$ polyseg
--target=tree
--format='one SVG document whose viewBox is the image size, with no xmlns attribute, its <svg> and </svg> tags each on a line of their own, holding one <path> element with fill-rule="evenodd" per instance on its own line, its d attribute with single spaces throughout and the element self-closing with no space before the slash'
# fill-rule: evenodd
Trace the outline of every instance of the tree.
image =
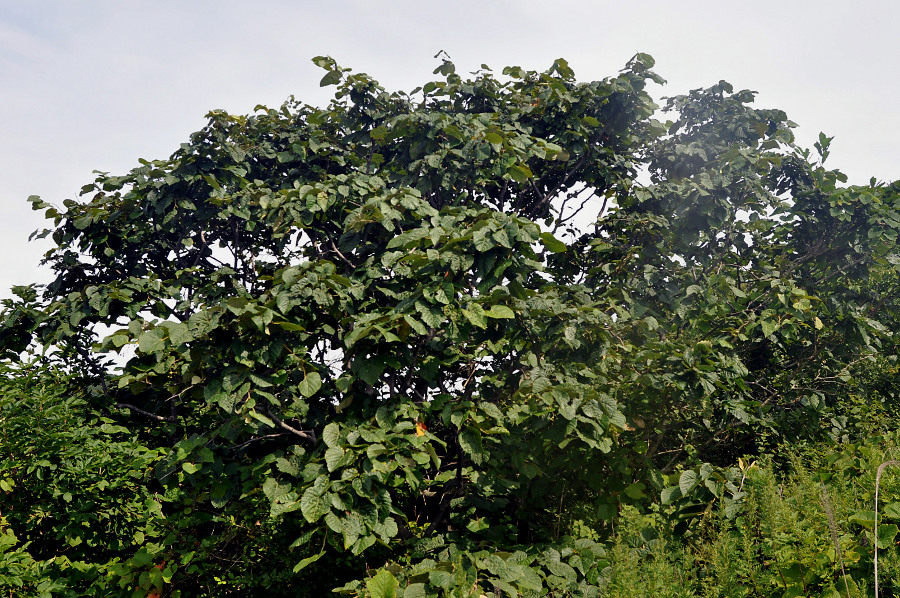
<svg viewBox="0 0 900 598">
<path fill-rule="evenodd" d="M 292 100 L 277 110 L 260 106 L 251 117 L 210 112 L 208 124 L 167 160 L 145 162 L 125 176 L 101 175 L 61 209 L 31 198 L 54 224 L 42 233 L 56 243 L 45 259 L 57 276 L 47 288 L 17 288 L 18 301 L 7 301 L 0 341 L 9 360 L 36 344 L 99 386 L 99 406 L 141 428 L 141 442 L 165 455 L 155 472 L 169 533 L 159 537 L 154 554 L 172 563 L 202 544 L 209 558 L 236 550 L 233 539 L 267 550 L 269 577 L 242 565 L 231 581 L 236 589 L 285 583 L 294 574 L 348 584 L 343 591 L 378 596 L 520 594 L 597 595 L 606 557 L 594 539 L 572 538 L 563 504 L 585 504 L 600 522 L 611 520 L 622 504 L 645 504 L 669 483 L 675 465 L 725 464 L 788 437 L 822 438 L 844 393 L 861 391 L 856 365 L 879 355 L 892 364 L 897 274 L 898 185 L 837 186 L 846 179 L 793 145 L 792 124 L 782 111 L 751 109 L 754 94 L 721 83 L 666 101 L 674 121 L 659 123 L 646 84 L 660 82 L 649 55 L 638 54 L 618 76 L 581 84 L 563 59 L 542 73 L 509 66 L 498 78 L 486 66 L 464 80 L 446 58 L 435 72 L 444 77 L 408 93 L 389 91 L 323 57 L 314 59 L 337 90 L 328 108 L 314 108 Z M 221 572 L 211 566 L 174 569 L 171 587 L 189 592 Z M 122 372 L 112 373 L 105 357 L 135 347 Z M 263 509 L 270 515 L 263 536 L 253 532 Z M 341 553 L 351 554 L 344 572 L 332 573 Z M 817 148 L 823 162 L 831 140 L 821 135 Z M 99 324 L 115 330 L 98 343 Z M 365 564 L 385 567 L 366 579 Z"/>
</svg>

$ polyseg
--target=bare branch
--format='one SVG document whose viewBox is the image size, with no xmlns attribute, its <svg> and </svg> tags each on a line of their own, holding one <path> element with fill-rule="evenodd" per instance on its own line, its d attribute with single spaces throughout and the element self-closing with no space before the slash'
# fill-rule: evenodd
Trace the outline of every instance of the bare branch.
<svg viewBox="0 0 900 598">
<path fill-rule="evenodd" d="M 314 444 L 318 441 L 314 430 L 299 430 L 285 423 L 267 409 L 265 414 L 277 425 L 283 429 L 296 435 Z"/>
<path fill-rule="evenodd" d="M 595 188 L 580 204 L 571 214 L 563 218 L 558 219 L 552 232 L 554 232 L 564 224 L 574 218 L 583 211 L 589 201 L 597 196 Z M 605 211 L 608 197 L 604 195 L 604 202 L 598 215 L 598 220 L 600 215 Z M 560 216 L 562 216 L 563 209 L 568 201 L 568 197 L 560 209 Z M 575 194 L 575 196 L 585 192 L 587 189 L 587 185 L 582 190 Z"/>
<path fill-rule="evenodd" d="M 255 437 L 251 438 L 246 441 L 232 447 L 231 446 L 231 450 L 238 450 L 254 442 L 270 439 L 282 437 L 289 436 L 289 432 L 281 432 L 283 433 L 278 433 Z"/>
<path fill-rule="evenodd" d="M 196 386 L 197 386 L 197 383 L 190 385 L 179 392 L 169 397 L 166 401 L 171 401 L 179 397 Z"/>
<path fill-rule="evenodd" d="M 546 207 L 559 190 L 566 184 L 573 174 L 579 171 L 593 152 L 594 147 L 609 131 L 613 123 L 621 110 L 620 106 L 609 117 L 601 130 L 591 138 L 585 150 L 579 159 L 575 163 L 548 193 L 535 204 L 529 212 L 529 216 L 533 217 Z"/>
<path fill-rule="evenodd" d="M 149 412 L 139 408 L 133 405 L 125 403 L 116 403 L 115 406 L 121 408 L 125 408 L 130 410 L 134 412 L 159 421 L 168 422 L 175 422 L 177 418 L 173 417 L 166 417 L 155 414 Z"/>
<path fill-rule="evenodd" d="M 338 248 L 332 239 L 329 239 L 329 241 L 333 250 L 341 259 L 344 263 L 348 265 L 352 270 L 356 266 L 351 262 L 348 259 Z"/>
</svg>

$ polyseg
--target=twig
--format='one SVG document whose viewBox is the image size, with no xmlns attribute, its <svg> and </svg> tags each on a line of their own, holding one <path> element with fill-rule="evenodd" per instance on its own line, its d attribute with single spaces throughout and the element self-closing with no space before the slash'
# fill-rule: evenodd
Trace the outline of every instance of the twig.
<svg viewBox="0 0 900 598">
<path fill-rule="evenodd" d="M 559 537 L 561 522 L 562 512 L 564 504 L 564 498 L 566 490 L 566 485 L 564 482 L 562 489 L 560 497 L 560 503 L 557 515 L 557 518 L 555 534 L 555 540 L 558 541 Z"/>
<path fill-rule="evenodd" d="M 576 217 L 580 213 L 581 213 L 589 201 L 597 196 L 595 188 L 581 203 L 577 209 L 567 216 L 563 218 L 562 213 L 569 198 L 567 198 L 560 207 L 560 217 L 557 221 L 552 232 L 555 233 L 562 225 Z M 605 210 L 609 196 L 604 195 L 604 200 L 596 220 L 598 220 Z M 587 186 L 586 186 L 572 197 L 576 197 L 587 190 Z"/>
<path fill-rule="evenodd" d="M 125 403 L 116 403 L 115 406 L 121 408 L 125 408 L 137 413 L 156 420 L 166 422 L 175 422 L 177 418 L 171 417 L 166 417 L 155 414 L 149 412 L 139 408 L 133 405 Z"/>
<path fill-rule="evenodd" d="M 244 442 L 229 448 L 235 451 L 240 449 L 254 442 L 264 440 L 281 437 L 287 436 L 290 434 L 286 432 L 270 434 L 269 435 L 254 437 Z"/>
<path fill-rule="evenodd" d="M 352 269 L 356 266 L 350 261 L 348 259 L 338 248 L 332 239 L 329 239 L 329 241 L 333 250 L 341 259 L 346 264 Z"/>
<path fill-rule="evenodd" d="M 317 440 L 317 438 L 314 430 L 305 431 L 294 428 L 285 423 L 276 416 L 270 411 L 266 410 L 266 415 L 277 425 L 283 429 L 296 435 L 314 444 Z"/>
<path fill-rule="evenodd" d="M 171 401 L 174 399 L 178 398 L 182 395 L 196 386 L 197 386 L 197 383 L 193 384 L 192 384 L 166 399 L 166 401 Z"/>
</svg>

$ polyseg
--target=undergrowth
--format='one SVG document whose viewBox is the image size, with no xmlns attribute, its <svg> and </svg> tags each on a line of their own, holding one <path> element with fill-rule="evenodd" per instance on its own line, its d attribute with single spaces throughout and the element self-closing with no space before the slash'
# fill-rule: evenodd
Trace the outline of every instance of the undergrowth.
<svg viewBox="0 0 900 598">
<path fill-rule="evenodd" d="M 770 459 L 749 468 L 742 489 L 739 508 L 726 511 L 718 500 L 710 501 L 705 510 L 691 515 L 687 527 L 675 525 L 682 517 L 677 503 L 643 514 L 630 507 L 621 512 L 616 537 L 610 549 L 611 564 L 607 571 L 606 595 L 612 598 L 724 597 L 731 598 L 795 597 L 850 598 L 875 596 L 873 569 L 875 515 L 874 508 L 876 468 L 896 451 L 897 438 L 876 437 L 864 443 L 813 447 L 787 457 L 777 468 Z M 886 469 L 881 480 L 878 531 L 880 596 L 900 596 L 900 561 L 896 544 L 900 517 L 900 475 Z"/>
</svg>

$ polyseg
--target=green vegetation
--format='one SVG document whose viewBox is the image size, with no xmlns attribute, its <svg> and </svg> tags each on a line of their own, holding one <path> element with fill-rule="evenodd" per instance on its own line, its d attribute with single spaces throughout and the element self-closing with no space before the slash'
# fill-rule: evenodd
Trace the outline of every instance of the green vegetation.
<svg viewBox="0 0 900 598">
<path fill-rule="evenodd" d="M 377 598 L 517 596 L 874 596 L 874 545 L 879 545 L 879 596 L 896 594 L 900 482 L 890 468 L 881 475 L 876 538 L 875 472 L 897 452 L 897 344 L 900 185 L 848 186 L 841 172 L 824 168 L 830 139 L 821 134 L 814 154 L 793 145 L 792 124 L 782 111 L 751 108 L 754 94 L 721 83 L 667 100 L 662 123 L 645 86 L 660 80 L 649 56 L 638 54 L 617 77 L 580 84 L 563 59 L 542 73 L 509 66 L 498 77 L 485 67 L 464 80 L 447 59 L 434 71 L 443 77 L 409 93 L 387 92 L 372 79 L 317 57 L 336 96 L 325 109 L 292 102 L 245 117 L 212 112 L 208 124 L 167 160 L 145 161 L 125 176 L 103 174 L 60 208 L 31 197 L 50 220 L 52 284 L 17 287 L 0 316 L 0 527 L 0 590 L 14 596 L 284 596 L 341 594 Z"/>
</svg>

